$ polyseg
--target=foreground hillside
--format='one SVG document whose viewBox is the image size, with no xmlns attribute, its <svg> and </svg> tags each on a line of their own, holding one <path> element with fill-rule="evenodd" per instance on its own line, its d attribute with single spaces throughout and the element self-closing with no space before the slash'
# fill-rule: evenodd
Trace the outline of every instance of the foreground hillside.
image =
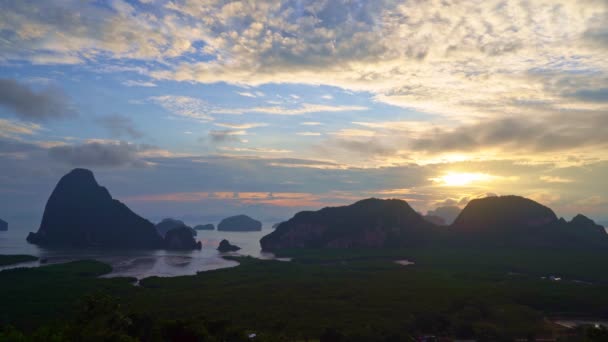
<svg viewBox="0 0 608 342">
<path fill-rule="evenodd" d="M 350 340 L 405 340 L 426 334 L 463 338 L 478 338 L 490 340 L 556 336 L 565 332 L 549 320 L 554 317 L 583 317 L 600 318 L 608 316 L 608 276 L 604 271 L 607 254 L 581 250 L 569 256 L 559 252 L 527 250 L 467 249 L 459 250 L 395 249 L 309 250 L 290 251 L 295 258 L 292 262 L 266 261 L 248 258 L 237 258 L 241 265 L 235 268 L 200 273 L 195 276 L 144 279 L 139 286 L 132 286 L 129 279 L 96 279 L 97 275 L 108 271 L 107 266 L 92 261 L 0 272 L 0 291 L 4 298 L 0 313 L 1 321 L 30 332 L 46 325 L 55 329 L 79 317 L 84 295 L 108 294 L 121 304 L 120 314 L 131 318 L 130 323 L 120 328 L 127 335 L 145 340 L 144 335 L 155 333 L 141 328 L 142 324 L 163 330 L 174 321 L 177 326 L 202 325 L 213 321 L 231 331 L 262 334 L 269 340 L 317 339 L 325 334 L 345 335 Z M 394 262 L 403 259 L 414 261 L 413 265 L 403 266 Z M 549 276 L 559 276 L 561 281 L 549 280 Z"/>
</svg>

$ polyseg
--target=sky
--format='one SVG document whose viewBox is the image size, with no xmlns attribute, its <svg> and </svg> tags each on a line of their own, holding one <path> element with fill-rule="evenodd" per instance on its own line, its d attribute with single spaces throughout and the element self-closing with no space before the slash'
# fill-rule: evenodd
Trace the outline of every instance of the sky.
<svg viewBox="0 0 608 342">
<path fill-rule="evenodd" d="M 604 0 L 482 0 L 415 0 L 411 1 L 303 0 L 233 1 L 223 0 L 55 0 L 0 0 L 0 218 L 36 228 L 50 193 L 61 176 L 77 166 L 93 170 L 99 183 L 139 214 L 154 221 L 170 216 L 194 224 L 212 222 L 233 214 L 247 214 L 268 222 L 290 218 L 297 211 L 347 204 L 366 197 L 402 198 L 421 213 L 444 205 L 462 206 L 475 197 L 515 194 L 535 199 L 568 219 L 580 212 L 600 221 L 608 221 L 608 3 Z"/>
</svg>

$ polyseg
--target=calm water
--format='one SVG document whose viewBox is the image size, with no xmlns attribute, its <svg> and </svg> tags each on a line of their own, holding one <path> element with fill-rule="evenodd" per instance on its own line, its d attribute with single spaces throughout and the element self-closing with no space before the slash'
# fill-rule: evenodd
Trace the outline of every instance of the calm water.
<svg viewBox="0 0 608 342">
<path fill-rule="evenodd" d="M 39 247 L 26 242 L 27 230 L 10 230 L 6 232 L 0 232 L 0 254 L 28 254 L 48 259 L 48 264 L 87 259 L 94 259 L 110 264 L 113 268 L 113 272 L 107 275 L 108 277 L 125 276 L 134 277 L 140 279 L 151 276 L 164 276 L 162 277 L 197 274 L 197 272 L 237 266 L 237 262 L 222 259 L 222 255 L 247 255 L 259 258 L 270 259 L 274 257 L 271 253 L 261 253 L 259 242 L 260 238 L 272 231 L 270 223 L 259 232 L 239 232 L 199 231 L 196 240 L 201 241 L 203 248 L 199 251 L 133 250 L 110 250 L 88 249 L 56 248 L 51 249 Z M 219 253 L 216 249 L 222 239 L 227 239 L 232 243 L 242 248 L 237 253 Z M 0 270 L 15 267 L 35 267 L 40 265 L 38 261 L 3 267 Z"/>
</svg>

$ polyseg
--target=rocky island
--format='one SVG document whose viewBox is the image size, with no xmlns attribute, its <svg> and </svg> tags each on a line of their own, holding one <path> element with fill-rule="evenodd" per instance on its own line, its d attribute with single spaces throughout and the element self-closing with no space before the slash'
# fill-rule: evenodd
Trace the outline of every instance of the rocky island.
<svg viewBox="0 0 608 342">
<path fill-rule="evenodd" d="M 217 249 L 218 251 L 223 252 L 231 252 L 240 250 L 241 248 L 235 245 L 232 245 L 228 240 L 224 239 L 220 242 L 220 243 Z"/>
<path fill-rule="evenodd" d="M 196 236 L 197 234 L 196 230 L 186 225 L 183 221 L 171 218 L 165 218 L 155 226 L 159 234 L 164 238 L 167 233 L 167 232 L 175 228 L 184 227 L 190 229 L 192 235 Z"/>
<path fill-rule="evenodd" d="M 91 171 L 84 169 L 74 169 L 60 179 L 47 202 L 40 227 L 36 233 L 30 233 L 27 238 L 28 242 L 40 245 L 62 245 L 83 247 L 88 246 L 94 246 L 108 248 L 126 247 L 133 248 L 163 248 L 163 241 L 152 223 L 134 213 L 125 205 L 112 197 L 106 188 L 99 185 Z"/>
<path fill-rule="evenodd" d="M 386 200 L 371 198 L 362 200 L 348 206 L 324 208 L 318 211 L 306 211 L 298 213 L 291 219 L 282 223 L 271 233 L 262 238 L 260 242 L 263 250 L 272 250 L 288 248 L 314 248 L 393 247 L 411 245 L 418 245 L 428 242 L 437 226 L 427 221 L 404 201 L 395 199 Z"/>
<path fill-rule="evenodd" d="M 218 231 L 262 231 L 262 223 L 246 215 L 238 215 L 223 219 L 218 225 Z"/>
<path fill-rule="evenodd" d="M 488 246 L 530 247 L 534 248 L 549 247 L 553 248 L 580 247 L 590 248 L 597 247 L 603 248 L 608 247 L 608 236 L 602 227 L 580 213 L 569 222 L 557 216 L 551 209 L 530 199 L 518 196 L 497 196 L 472 200 L 468 204 L 450 227 L 452 241 L 456 243 L 468 242 L 473 243 L 482 243 Z"/>
<path fill-rule="evenodd" d="M 215 230 L 215 226 L 212 224 L 205 224 L 203 225 L 198 225 L 193 228 L 196 230 Z"/>
<path fill-rule="evenodd" d="M 372 198 L 360 201 L 348 206 L 324 208 L 318 211 L 306 211 L 298 213 L 291 219 L 282 223 L 271 233 L 263 237 L 260 242 L 263 250 L 269 251 L 290 248 L 371 248 L 422 246 L 446 247 L 451 246 L 500 246 L 538 248 L 569 248 L 573 247 L 594 248 L 608 248 L 608 235 L 602 227 L 583 215 L 578 215 L 569 222 L 563 219 L 559 219 L 551 209 L 527 198 L 516 196 L 500 196 L 472 200 L 462 211 L 451 225 L 441 227 L 429 221 L 444 222 L 442 217 L 423 217 L 412 209 L 405 201 L 394 199 L 385 200 Z"/>
</svg>

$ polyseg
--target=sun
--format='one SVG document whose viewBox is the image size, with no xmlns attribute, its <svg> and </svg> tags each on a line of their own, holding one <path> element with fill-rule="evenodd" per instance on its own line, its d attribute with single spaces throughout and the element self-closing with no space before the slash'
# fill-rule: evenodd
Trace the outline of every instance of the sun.
<svg viewBox="0 0 608 342">
<path fill-rule="evenodd" d="M 465 186 L 469 185 L 473 183 L 491 181 L 494 177 L 488 174 L 482 173 L 469 173 L 453 172 L 449 172 L 444 175 L 429 179 L 440 184 L 444 186 Z"/>
</svg>

